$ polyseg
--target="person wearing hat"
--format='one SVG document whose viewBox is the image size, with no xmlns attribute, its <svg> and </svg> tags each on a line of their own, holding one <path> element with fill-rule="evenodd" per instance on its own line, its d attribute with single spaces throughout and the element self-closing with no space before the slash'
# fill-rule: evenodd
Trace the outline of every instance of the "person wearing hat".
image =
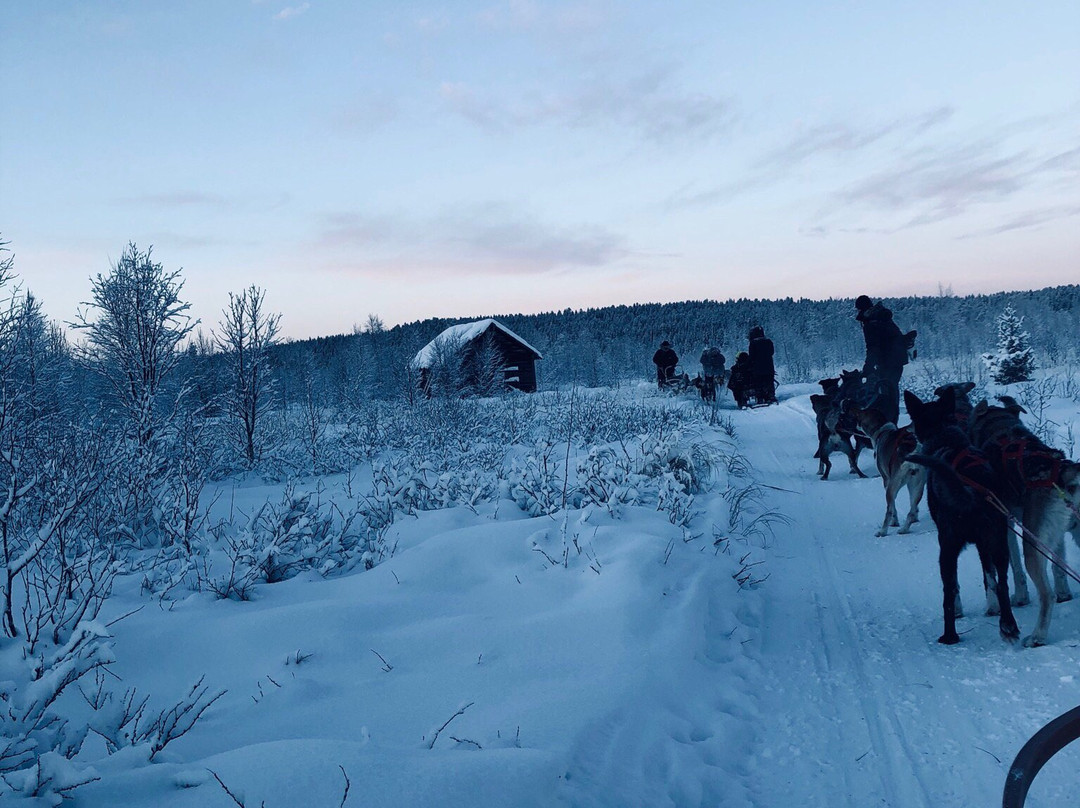
<svg viewBox="0 0 1080 808">
<path fill-rule="evenodd" d="M 874 303 L 867 295 L 861 295 L 855 300 L 856 320 L 862 325 L 866 349 L 866 355 L 863 371 L 870 389 L 878 389 L 881 399 L 874 404 L 895 424 L 899 416 L 899 384 L 904 366 L 908 360 L 905 336 L 893 320 L 893 313 L 880 302 Z"/>
<path fill-rule="evenodd" d="M 662 341 L 658 350 L 654 354 L 653 361 L 657 369 L 657 375 L 658 387 L 663 388 L 666 386 L 674 379 L 676 367 L 679 359 L 668 340 Z"/>
</svg>

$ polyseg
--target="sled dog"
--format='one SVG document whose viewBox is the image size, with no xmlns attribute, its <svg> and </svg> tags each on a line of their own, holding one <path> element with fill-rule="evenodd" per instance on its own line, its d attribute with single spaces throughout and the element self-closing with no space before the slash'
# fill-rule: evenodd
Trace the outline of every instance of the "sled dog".
<svg viewBox="0 0 1080 808">
<path fill-rule="evenodd" d="M 886 508 L 884 521 L 875 536 L 886 537 L 890 526 L 900 526 L 896 506 L 896 496 L 903 487 L 907 487 L 909 498 L 909 511 L 898 533 L 903 534 L 910 532 L 912 524 L 918 520 L 918 507 L 923 495 L 926 482 L 926 467 L 907 461 L 908 456 L 916 450 L 918 442 L 912 426 L 898 427 L 886 419 L 885 415 L 875 408 L 865 410 L 855 409 L 854 416 L 861 431 L 869 437 L 874 451 L 875 461 L 885 489 Z"/>
<path fill-rule="evenodd" d="M 852 404 L 852 392 L 862 384 L 863 376 L 859 371 L 842 371 L 838 379 L 826 379 L 819 382 L 825 392 L 821 395 L 811 395 L 811 404 L 815 413 L 818 439 L 818 448 L 814 455 L 819 461 L 818 473 L 823 480 L 827 480 L 832 467 L 829 455 L 834 451 L 841 451 L 848 459 L 851 473 L 865 478 L 858 465 L 858 456 L 862 449 L 870 445 L 869 440 L 858 434 L 855 422 L 849 411 Z"/>
<path fill-rule="evenodd" d="M 930 512 L 938 531 L 940 572 L 943 594 L 944 631 L 938 641 L 947 645 L 960 642 L 954 622 L 960 609 L 957 576 L 957 560 L 962 549 L 970 543 L 976 546 L 982 566 L 989 613 L 999 612 L 999 630 L 1003 639 L 1012 642 L 1020 635 L 1009 601 L 1007 577 L 1009 553 L 1006 535 L 1008 528 L 1007 518 L 990 504 L 988 496 L 1000 496 L 1002 492 L 1001 480 L 985 456 L 972 446 L 966 433 L 951 422 L 955 406 L 954 391 L 948 389 L 939 399 L 925 403 L 909 391 L 904 392 L 905 403 L 922 450 L 908 456 L 908 461 L 928 467 L 928 499 Z"/>
<path fill-rule="evenodd" d="M 1002 406 L 991 405 L 983 399 L 973 408 L 969 424 L 969 434 L 973 444 L 984 453 L 1004 483 L 1002 499 L 1011 512 L 1018 517 L 1026 532 L 1060 558 L 1064 557 L 1064 535 L 1080 502 L 1080 464 L 1069 461 L 1063 453 L 1047 445 L 1022 423 L 1020 414 L 1026 412 L 1011 396 L 999 396 Z M 1054 605 L 1046 570 L 1046 559 L 1032 542 L 1024 540 L 1022 554 L 1015 531 L 1009 530 L 1011 560 L 1014 574 L 1015 604 L 1025 605 L 1030 599 L 1020 560 L 1034 583 L 1039 599 L 1039 613 L 1035 631 L 1023 640 L 1026 647 L 1045 644 Z M 1064 572 L 1054 565 L 1054 579 L 1057 602 L 1063 602 L 1072 598 Z"/>
</svg>

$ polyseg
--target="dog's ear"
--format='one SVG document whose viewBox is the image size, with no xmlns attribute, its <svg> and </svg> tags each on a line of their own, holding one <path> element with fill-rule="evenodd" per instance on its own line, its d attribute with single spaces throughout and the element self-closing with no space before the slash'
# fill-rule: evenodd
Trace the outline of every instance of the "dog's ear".
<svg viewBox="0 0 1080 808">
<path fill-rule="evenodd" d="M 934 393 L 935 397 L 940 397 L 947 386 L 948 385 L 943 385 L 935 388 Z"/>
<path fill-rule="evenodd" d="M 944 405 L 946 409 L 951 411 L 955 408 L 956 396 L 956 388 L 950 385 L 945 387 L 941 394 L 938 397 L 939 401 Z"/>
<path fill-rule="evenodd" d="M 924 404 L 915 394 L 908 390 L 904 390 L 904 399 L 906 410 L 914 419 L 915 413 L 920 412 Z"/>
<path fill-rule="evenodd" d="M 974 382 L 969 382 L 963 383 L 962 387 L 963 393 L 966 395 L 970 393 L 976 386 Z"/>
<path fill-rule="evenodd" d="M 1000 395 L 996 398 L 1003 404 L 1005 409 L 1017 415 L 1022 413 L 1026 414 L 1027 412 L 1012 396 L 1006 395 Z"/>
</svg>

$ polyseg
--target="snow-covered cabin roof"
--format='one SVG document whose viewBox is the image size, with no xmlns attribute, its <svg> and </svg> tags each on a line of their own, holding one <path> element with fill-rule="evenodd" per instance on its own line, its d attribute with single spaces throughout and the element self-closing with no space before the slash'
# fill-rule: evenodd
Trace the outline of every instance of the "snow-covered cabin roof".
<svg viewBox="0 0 1080 808">
<path fill-rule="evenodd" d="M 464 345 L 481 335 L 493 326 L 535 354 L 537 359 L 542 359 L 540 352 L 504 325 L 491 318 L 486 318 L 478 321 L 459 324 L 449 327 L 421 349 L 412 360 L 411 366 L 417 369 L 430 367 L 438 345 L 449 343 Z"/>
</svg>

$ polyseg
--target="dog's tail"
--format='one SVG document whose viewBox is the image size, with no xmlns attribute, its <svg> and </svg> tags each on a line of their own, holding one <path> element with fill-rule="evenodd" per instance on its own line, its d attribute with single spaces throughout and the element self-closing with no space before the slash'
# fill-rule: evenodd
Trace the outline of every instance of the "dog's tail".
<svg viewBox="0 0 1080 808">
<path fill-rule="evenodd" d="M 935 456 L 914 453 L 905 457 L 905 461 L 923 466 L 939 474 L 939 479 L 957 503 L 963 503 L 965 507 L 970 507 L 975 501 L 975 493 L 971 487 L 964 482 L 952 465 Z"/>
</svg>

